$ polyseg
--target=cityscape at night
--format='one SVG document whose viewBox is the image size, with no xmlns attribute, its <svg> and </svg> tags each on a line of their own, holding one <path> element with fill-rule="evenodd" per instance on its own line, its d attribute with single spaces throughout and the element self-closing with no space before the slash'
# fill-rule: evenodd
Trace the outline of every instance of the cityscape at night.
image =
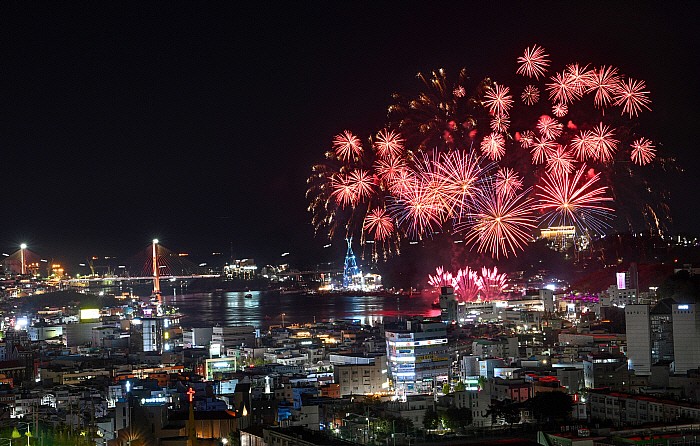
<svg viewBox="0 0 700 446">
<path fill-rule="evenodd" d="M 484 2 L 334 3 L 309 1 L 289 3 L 0 3 L 2 38 L 2 165 L 6 209 L 0 227 L 0 444 L 125 446 L 500 445 L 697 445 L 700 432 L 700 181 L 700 157 L 695 149 L 699 70 L 692 61 L 700 42 L 692 1 L 663 6 L 644 2 Z"/>
</svg>

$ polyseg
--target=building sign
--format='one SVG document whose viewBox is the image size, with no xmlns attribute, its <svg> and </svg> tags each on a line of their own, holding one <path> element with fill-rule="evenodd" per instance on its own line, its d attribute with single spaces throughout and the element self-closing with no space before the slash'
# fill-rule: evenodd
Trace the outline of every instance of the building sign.
<svg viewBox="0 0 700 446">
<path fill-rule="evenodd" d="M 617 286 L 618 290 L 622 290 L 626 289 L 626 284 L 625 275 L 627 275 L 624 272 L 620 273 L 616 273 L 617 282 Z"/>
</svg>

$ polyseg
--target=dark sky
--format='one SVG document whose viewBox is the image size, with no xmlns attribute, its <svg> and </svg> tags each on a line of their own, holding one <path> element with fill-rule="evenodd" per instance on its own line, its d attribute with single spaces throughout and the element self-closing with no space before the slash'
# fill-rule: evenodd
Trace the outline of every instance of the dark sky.
<svg viewBox="0 0 700 446">
<path fill-rule="evenodd" d="M 166 246 L 195 253 L 222 251 L 271 263 L 283 252 L 292 252 L 297 259 L 330 260 L 322 238 L 313 239 L 303 191 L 311 163 L 320 159 L 335 133 L 347 128 L 364 137 L 382 127 L 393 91 L 418 89 L 415 73 L 444 66 L 453 73 L 461 66 L 494 77 L 514 71 L 516 57 L 531 43 L 543 44 L 555 61 L 618 65 L 622 72 L 647 81 L 655 109 L 644 122 L 652 136 L 675 154 L 688 173 L 670 186 L 676 192 L 674 229 L 697 232 L 700 156 L 697 149 L 699 36 L 694 3 L 582 2 L 537 3 L 537 8 L 518 3 L 477 2 L 251 2 L 245 7 L 235 2 L 84 2 L 3 2 L 0 6 L 1 63 L 0 68 L 0 168 L 4 177 L 0 245 L 5 252 L 25 241 L 42 256 L 133 255 L 157 236 Z"/>
</svg>

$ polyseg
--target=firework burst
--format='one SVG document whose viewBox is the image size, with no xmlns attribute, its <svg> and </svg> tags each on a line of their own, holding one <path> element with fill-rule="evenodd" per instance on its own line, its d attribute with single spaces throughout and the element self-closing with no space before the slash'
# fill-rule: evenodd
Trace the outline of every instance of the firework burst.
<svg viewBox="0 0 700 446">
<path fill-rule="evenodd" d="M 460 300 L 466 302 L 472 302 L 477 300 L 480 290 L 478 273 L 468 267 L 466 267 L 459 270 L 453 280 L 455 293 L 459 296 Z"/>
<path fill-rule="evenodd" d="M 654 160 L 656 151 L 655 147 L 651 141 L 647 139 L 642 137 L 634 141 L 631 145 L 632 149 L 631 156 L 632 161 L 641 166 L 648 164 Z"/>
<path fill-rule="evenodd" d="M 532 238 L 531 234 L 536 226 L 532 205 L 532 200 L 528 198 L 529 190 L 521 194 L 514 194 L 505 197 L 500 194 L 497 187 L 487 187 L 474 201 L 474 210 L 466 226 L 468 227 L 466 241 L 476 246 L 478 252 L 488 252 L 496 259 L 502 256 L 507 258 L 511 254 L 515 255 L 524 248 Z"/>
<path fill-rule="evenodd" d="M 486 135 L 483 139 L 481 143 L 480 147 L 484 155 L 492 160 L 496 161 L 503 157 L 505 153 L 505 140 L 502 134 L 498 133 L 491 133 L 490 135 Z"/>
<path fill-rule="evenodd" d="M 600 177 L 599 172 L 584 178 L 587 173 L 587 168 L 584 164 L 575 174 L 561 175 L 549 173 L 542 178 L 542 184 L 538 184 L 536 195 L 539 200 L 535 208 L 544 212 L 543 218 L 549 226 L 564 226 L 573 225 L 586 234 L 589 229 L 602 233 L 604 228 L 608 226 L 604 221 L 610 218 L 612 210 L 604 204 L 613 200 L 605 195 L 608 188 L 604 186 L 596 187 Z"/>
<path fill-rule="evenodd" d="M 628 113 L 629 117 L 636 116 L 644 109 L 651 110 L 649 106 L 651 102 L 648 96 L 650 92 L 645 90 L 646 86 L 644 81 L 631 79 L 627 79 L 627 81 L 620 82 L 619 87 L 616 92 L 615 96 L 614 105 L 618 106 L 622 104 L 622 114 Z"/>
<path fill-rule="evenodd" d="M 534 45 L 525 49 L 524 56 L 518 57 L 517 61 L 520 65 L 516 72 L 522 75 L 537 79 L 545 74 L 548 66 L 550 65 L 549 55 L 545 53 L 545 49 L 537 45 Z"/>
<path fill-rule="evenodd" d="M 523 187 L 523 183 L 521 179 L 514 169 L 508 168 L 499 168 L 495 177 L 495 187 L 497 192 L 502 199 L 507 199 L 513 197 Z"/>
<path fill-rule="evenodd" d="M 436 274 L 428 276 L 428 283 L 432 286 L 438 288 L 449 286 L 453 286 L 453 276 L 451 272 L 445 271 L 443 267 L 441 266 L 436 268 Z"/>
<path fill-rule="evenodd" d="M 392 219 L 384 209 L 377 208 L 370 211 L 364 219 L 363 229 L 371 235 L 375 241 L 383 241 L 389 239 L 394 230 L 394 224 Z"/>
<path fill-rule="evenodd" d="M 377 133 L 375 141 L 373 145 L 377 153 L 380 158 L 395 158 L 400 157 L 404 149 L 404 141 L 399 134 L 391 130 L 385 129 Z"/>
<path fill-rule="evenodd" d="M 567 147 L 559 145 L 555 151 L 550 153 L 546 160 L 546 170 L 556 175 L 564 175 L 568 174 L 574 170 L 574 162 L 575 160 L 567 148 Z"/>
<path fill-rule="evenodd" d="M 481 270 L 481 274 L 478 279 L 478 284 L 480 291 L 481 297 L 483 301 L 492 301 L 501 297 L 507 285 L 507 275 L 504 273 L 498 273 L 498 268 L 489 269 L 484 266 Z"/>
<path fill-rule="evenodd" d="M 334 137 L 333 142 L 333 148 L 338 158 L 346 162 L 352 160 L 357 159 L 362 155 L 363 149 L 360 140 L 352 132 L 345 130 L 344 132 Z"/>
<path fill-rule="evenodd" d="M 525 105 L 531 106 L 535 104 L 539 101 L 540 97 L 540 90 L 536 87 L 532 85 L 527 85 L 524 89 L 521 95 L 521 99 Z"/>
<path fill-rule="evenodd" d="M 493 115 L 507 115 L 509 110 L 512 106 L 513 103 L 512 96 L 508 94 L 510 90 L 509 88 L 498 84 L 495 84 L 493 88 L 488 90 L 485 94 L 484 104 Z"/>
</svg>

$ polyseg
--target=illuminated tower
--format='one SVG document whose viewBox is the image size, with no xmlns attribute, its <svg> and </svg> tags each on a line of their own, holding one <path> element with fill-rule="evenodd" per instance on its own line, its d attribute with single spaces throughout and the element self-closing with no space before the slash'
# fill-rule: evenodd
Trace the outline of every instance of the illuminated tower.
<svg viewBox="0 0 700 446">
<path fill-rule="evenodd" d="M 26 274 L 26 268 L 25 251 L 27 247 L 28 246 L 24 243 L 23 242 L 20 246 L 20 252 L 21 270 L 21 274 L 24 275 Z"/>
<path fill-rule="evenodd" d="M 343 287 L 347 288 L 351 285 L 353 280 L 353 276 L 359 273 L 359 267 L 357 266 L 356 259 L 351 247 L 352 239 L 351 237 L 346 239 L 348 247 L 346 253 L 344 266 L 343 279 Z"/>
<path fill-rule="evenodd" d="M 153 239 L 152 246 L 152 252 L 153 274 L 154 279 L 153 284 L 153 296 L 157 298 L 159 306 L 162 303 L 162 298 L 160 286 L 159 268 L 157 260 L 157 246 L 159 242 L 158 239 Z"/>
<path fill-rule="evenodd" d="M 188 434 L 188 440 L 187 442 L 188 446 L 195 446 L 197 442 L 196 431 L 196 426 L 194 412 L 194 396 L 196 392 L 190 386 L 187 392 L 189 405 L 189 414 L 187 426 Z"/>
</svg>

